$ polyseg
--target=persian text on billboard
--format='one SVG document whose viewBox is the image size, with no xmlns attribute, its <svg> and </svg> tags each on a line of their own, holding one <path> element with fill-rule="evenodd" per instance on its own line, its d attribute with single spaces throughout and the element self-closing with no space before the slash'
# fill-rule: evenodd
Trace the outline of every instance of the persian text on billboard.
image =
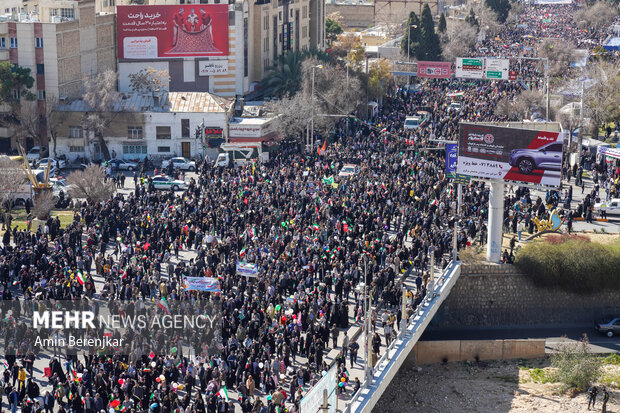
<svg viewBox="0 0 620 413">
<path fill-rule="evenodd" d="M 119 59 L 146 59 L 213 56 L 227 56 L 229 52 L 228 35 L 228 4 L 199 4 L 195 5 L 122 6 L 117 6 L 117 27 L 118 53 Z"/>
<path fill-rule="evenodd" d="M 462 123 L 460 127 L 459 136 L 459 146 L 457 162 L 457 173 L 470 175 L 475 177 L 540 184 L 550 186 L 559 186 L 561 174 L 563 137 L 559 132 L 538 131 L 467 123 Z"/>
</svg>

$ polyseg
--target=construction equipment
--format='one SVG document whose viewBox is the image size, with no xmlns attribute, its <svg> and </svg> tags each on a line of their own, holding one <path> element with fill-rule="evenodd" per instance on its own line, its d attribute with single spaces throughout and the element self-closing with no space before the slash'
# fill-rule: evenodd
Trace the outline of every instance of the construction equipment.
<svg viewBox="0 0 620 413">
<path fill-rule="evenodd" d="M 45 170 L 43 182 L 39 182 L 36 175 L 31 168 L 26 156 L 26 152 L 20 143 L 18 144 L 18 148 L 23 160 L 23 167 L 24 171 L 34 190 L 36 195 L 38 195 L 46 191 L 51 190 L 52 186 L 49 180 L 49 172 L 51 167 L 49 159 L 47 166 Z"/>
</svg>

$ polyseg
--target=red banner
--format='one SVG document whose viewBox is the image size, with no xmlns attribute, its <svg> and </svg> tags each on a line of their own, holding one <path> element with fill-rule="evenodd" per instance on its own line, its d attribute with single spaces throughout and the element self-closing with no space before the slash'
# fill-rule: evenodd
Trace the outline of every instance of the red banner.
<svg viewBox="0 0 620 413">
<path fill-rule="evenodd" d="M 118 55 L 119 59 L 159 59 L 185 57 L 224 56 L 229 55 L 228 24 L 228 4 L 198 4 L 194 5 L 121 6 L 117 6 L 117 29 Z"/>
<path fill-rule="evenodd" d="M 450 62 L 442 62 L 422 61 L 418 61 L 418 77 L 431 78 L 443 78 L 441 79 L 449 78 L 452 74 L 451 65 L 453 64 Z"/>
</svg>

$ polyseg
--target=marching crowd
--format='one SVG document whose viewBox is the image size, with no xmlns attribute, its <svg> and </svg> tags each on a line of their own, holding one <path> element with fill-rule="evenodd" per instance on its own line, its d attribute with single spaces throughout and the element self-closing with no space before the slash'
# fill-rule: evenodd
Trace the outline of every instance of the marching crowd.
<svg viewBox="0 0 620 413">
<path fill-rule="evenodd" d="M 341 121 L 323 152 L 300 153 L 296 145 L 282 145 L 282 150 L 266 164 L 251 163 L 237 168 L 217 168 L 208 162 L 199 161 L 196 175 L 183 193 L 156 191 L 148 178 L 136 180 L 135 190 L 129 196 L 118 193 L 102 204 L 80 204 L 70 225 L 63 229 L 58 218 L 50 219 L 33 234 L 16 227 L 4 233 L 0 259 L 0 278 L 3 300 L 34 300 L 167 301 L 172 306 L 204 300 L 217 308 L 221 321 L 215 344 L 197 333 L 173 337 L 175 351 L 137 352 L 158 339 L 145 331 L 124 334 L 142 334 L 144 340 L 126 340 L 124 347 L 79 357 L 55 355 L 49 361 L 44 392 L 33 378 L 32 363 L 41 355 L 33 341 L 34 331 L 16 326 L 13 318 L 0 318 L 7 365 L 0 390 L 7 398 L 11 411 L 101 412 L 106 410 L 168 412 L 296 412 L 303 395 L 327 368 L 325 356 L 330 349 L 342 346 L 337 360 L 340 393 L 359 389 L 359 378 L 351 377 L 346 367 L 355 365 L 362 342 L 351 339 L 342 331 L 361 320 L 364 296 L 359 287 L 364 282 L 372 304 L 387 309 L 381 321 L 384 334 L 375 334 L 372 343 L 374 361 L 403 318 L 409 316 L 425 295 L 431 253 L 440 267 L 449 262 L 455 225 L 459 249 L 485 242 L 489 189 L 482 183 L 473 183 L 464 188 L 462 210 L 457 215 L 456 190 L 445 171 L 445 153 L 425 150 L 433 138 L 455 138 L 459 122 L 502 120 L 493 111 L 498 100 L 521 92 L 521 83 L 440 80 L 427 83 L 418 94 L 398 89 L 385 98 L 379 114 L 369 123 Z M 547 216 L 549 204 L 560 205 L 560 194 L 551 191 L 544 200 L 521 188 L 506 195 L 505 216 L 508 230 L 533 232 L 532 218 Z M 539 38 L 541 29 L 582 40 L 601 40 L 600 33 L 579 33 L 564 21 L 573 9 L 567 6 L 547 7 L 558 21 L 540 29 L 537 10 L 524 12 L 530 29 L 520 29 L 501 42 L 520 43 L 525 33 Z M 183 277 L 218 278 L 220 293 L 185 291 Z M 402 128 L 405 117 L 420 107 L 431 108 L 432 120 L 418 129 L 405 132 Z M 418 288 L 408 296 L 407 314 L 401 314 L 400 276 L 411 267 Z M 612 182 L 610 191 L 617 191 L 618 170 L 606 169 L 604 162 L 595 165 L 603 182 Z M 237 262 L 255 263 L 258 277 L 248 277 L 238 273 Z M 449 107 L 454 92 L 464 92 L 458 112 Z M 353 176 L 338 176 L 345 163 L 358 166 Z M 499 46 L 496 41 L 483 44 L 488 51 Z"/>
</svg>

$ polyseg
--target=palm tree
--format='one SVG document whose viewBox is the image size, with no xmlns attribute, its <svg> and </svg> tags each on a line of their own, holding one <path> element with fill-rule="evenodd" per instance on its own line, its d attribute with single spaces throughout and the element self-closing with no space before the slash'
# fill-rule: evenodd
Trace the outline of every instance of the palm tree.
<svg viewBox="0 0 620 413">
<path fill-rule="evenodd" d="M 302 72 L 302 62 L 309 57 L 314 57 L 323 61 L 328 61 L 329 57 L 324 51 L 311 50 L 309 51 L 291 51 L 279 56 L 275 66 L 271 68 L 264 78 L 261 83 L 261 89 L 263 96 L 274 96 L 281 97 L 285 95 L 293 95 L 301 88 Z"/>
</svg>

